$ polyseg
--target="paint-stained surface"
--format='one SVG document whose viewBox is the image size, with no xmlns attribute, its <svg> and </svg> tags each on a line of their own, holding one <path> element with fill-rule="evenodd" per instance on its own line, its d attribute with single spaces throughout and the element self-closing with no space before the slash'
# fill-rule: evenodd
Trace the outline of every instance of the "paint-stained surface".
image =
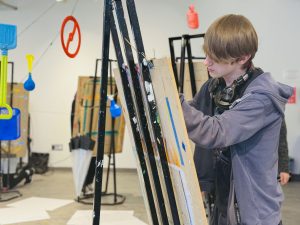
<svg viewBox="0 0 300 225">
<path fill-rule="evenodd" d="M 190 146 L 179 99 L 170 61 L 167 59 L 162 59 L 158 60 L 154 60 L 154 68 L 150 70 L 151 73 L 152 83 L 145 82 L 145 88 L 147 95 L 147 100 L 151 101 L 155 100 L 157 108 L 157 120 L 160 124 L 170 172 L 181 224 L 190 225 L 206 225 L 207 222 L 202 200 L 201 193 L 194 165 L 192 152 Z M 122 105 L 125 105 L 125 99 L 123 95 L 120 74 L 118 71 L 114 71 Z M 156 159 L 160 178 L 163 176 L 161 172 L 161 160 L 158 156 Z M 126 106 L 124 109 L 125 120 L 128 121 L 134 118 L 129 118 Z M 161 181 L 162 187 L 163 195 L 167 197 L 165 183 Z M 133 140 L 132 134 L 130 134 L 131 140 Z M 145 156 L 147 159 L 147 152 L 145 152 Z M 139 179 L 143 179 L 141 175 Z M 170 216 L 170 212 L 168 209 L 168 213 Z M 145 194 L 143 199 L 146 199 Z M 135 147 L 132 148 L 137 151 Z M 143 190 L 145 188 L 142 184 Z"/>
</svg>

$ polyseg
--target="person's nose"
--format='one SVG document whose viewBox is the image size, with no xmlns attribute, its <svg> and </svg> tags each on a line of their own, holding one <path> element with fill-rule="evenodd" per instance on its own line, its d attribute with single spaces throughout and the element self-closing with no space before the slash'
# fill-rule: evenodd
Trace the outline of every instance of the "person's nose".
<svg viewBox="0 0 300 225">
<path fill-rule="evenodd" d="M 205 66 L 210 66 L 214 63 L 213 62 L 207 55 L 204 61 Z"/>
</svg>

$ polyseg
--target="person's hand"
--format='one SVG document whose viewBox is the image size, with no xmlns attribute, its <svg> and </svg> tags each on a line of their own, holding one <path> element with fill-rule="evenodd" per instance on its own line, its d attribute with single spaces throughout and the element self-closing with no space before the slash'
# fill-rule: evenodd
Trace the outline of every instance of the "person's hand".
<svg viewBox="0 0 300 225">
<path fill-rule="evenodd" d="M 287 184 L 290 178 L 290 174 L 286 172 L 280 172 L 279 177 L 281 178 L 279 180 L 281 185 L 283 185 Z"/>
<path fill-rule="evenodd" d="M 179 93 L 180 103 L 182 104 L 184 100 L 184 94 L 183 93 Z"/>
</svg>

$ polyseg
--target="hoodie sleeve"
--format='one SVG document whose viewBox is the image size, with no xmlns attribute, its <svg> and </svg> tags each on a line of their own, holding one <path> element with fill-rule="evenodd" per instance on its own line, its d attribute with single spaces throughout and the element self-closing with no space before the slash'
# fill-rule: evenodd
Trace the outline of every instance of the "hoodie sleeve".
<svg viewBox="0 0 300 225">
<path fill-rule="evenodd" d="M 269 98 L 260 94 L 252 94 L 244 99 L 233 108 L 224 112 L 223 114 L 215 116 L 206 116 L 200 111 L 191 106 L 185 101 L 183 96 L 180 96 L 181 99 L 183 112 L 189 137 L 193 141 L 198 145 L 204 148 L 217 148 L 226 147 L 247 140 L 266 125 L 267 120 L 268 124 L 272 120 L 278 119 L 279 115 L 274 108 Z M 275 114 L 266 120 L 267 117 L 271 114 Z"/>
<path fill-rule="evenodd" d="M 280 174 L 280 172 L 284 172 L 288 173 L 289 171 L 289 160 L 288 151 L 287 134 L 287 130 L 286 126 L 285 119 L 284 119 L 281 126 L 280 133 L 279 145 L 278 152 L 279 159 L 278 162 L 278 168 Z"/>
</svg>

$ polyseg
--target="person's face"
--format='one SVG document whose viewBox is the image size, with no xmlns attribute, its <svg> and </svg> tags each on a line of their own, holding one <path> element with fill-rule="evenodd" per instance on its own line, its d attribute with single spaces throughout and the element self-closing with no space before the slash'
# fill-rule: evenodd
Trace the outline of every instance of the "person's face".
<svg viewBox="0 0 300 225">
<path fill-rule="evenodd" d="M 241 73 L 242 67 L 242 66 L 239 62 L 223 63 L 218 63 L 213 60 L 208 56 L 206 56 L 206 58 L 204 61 L 204 63 L 207 67 L 207 69 L 211 77 L 216 78 L 220 78 L 222 77 L 226 79 L 232 76 L 236 76 L 236 75 Z"/>
</svg>

